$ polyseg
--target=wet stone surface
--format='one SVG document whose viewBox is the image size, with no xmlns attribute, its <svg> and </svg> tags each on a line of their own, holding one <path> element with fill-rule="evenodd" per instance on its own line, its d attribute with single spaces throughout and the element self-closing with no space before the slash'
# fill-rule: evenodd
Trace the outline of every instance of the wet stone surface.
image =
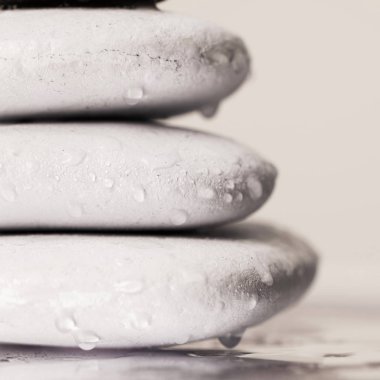
<svg viewBox="0 0 380 380">
<path fill-rule="evenodd" d="M 130 378 L 137 379 L 226 379 L 247 380 L 252 378 L 291 380 L 305 379 L 318 380 L 371 380 L 380 378 L 380 333 L 378 326 L 380 311 L 371 308 L 367 310 L 302 305 L 263 325 L 246 332 L 239 346 L 234 349 L 224 349 L 217 339 L 190 345 L 153 351 L 149 350 L 130 351 L 124 350 L 98 350 L 88 351 L 35 347 L 25 347 L 5 345 L 0 347 L 0 378 L 17 380 L 68 379 L 106 379 L 114 380 Z M 75 322 L 65 315 L 58 323 L 65 331 L 75 329 Z"/>
</svg>

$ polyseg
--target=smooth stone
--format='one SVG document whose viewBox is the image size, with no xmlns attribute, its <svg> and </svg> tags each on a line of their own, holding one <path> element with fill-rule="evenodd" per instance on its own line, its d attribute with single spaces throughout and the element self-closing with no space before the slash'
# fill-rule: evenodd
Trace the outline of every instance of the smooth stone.
<svg viewBox="0 0 380 380">
<path fill-rule="evenodd" d="M 1 126 L 0 153 L 0 229 L 66 228 L 139 229 L 177 229 L 202 227 L 226 223 L 245 218 L 264 204 L 272 192 L 276 177 L 276 168 L 250 149 L 229 139 L 191 130 L 151 124 L 105 122 L 99 123 L 92 122 L 78 123 L 52 123 L 14 124 Z"/>
<path fill-rule="evenodd" d="M 89 350 L 99 347 L 148 347 L 180 344 L 215 337 L 224 337 L 264 321 L 299 299 L 310 285 L 316 272 L 317 258 L 313 250 L 303 241 L 285 231 L 261 224 L 243 224 L 208 231 L 201 234 L 174 235 L 76 234 L 1 234 L 0 239 L 0 316 L 0 336 L 3 343 L 80 347 Z M 125 286 L 133 282 L 142 284 L 140 288 Z"/>
<path fill-rule="evenodd" d="M 162 12 L 152 9 L 136 10 L 108 8 L 104 9 L 63 8 L 8 11 L 0 12 L 0 120 L 10 119 L 60 117 L 114 115 L 142 118 L 164 117 L 207 108 L 214 107 L 239 87 L 249 73 L 250 60 L 245 46 L 241 40 L 225 30 L 210 23 L 175 14 Z"/>
</svg>

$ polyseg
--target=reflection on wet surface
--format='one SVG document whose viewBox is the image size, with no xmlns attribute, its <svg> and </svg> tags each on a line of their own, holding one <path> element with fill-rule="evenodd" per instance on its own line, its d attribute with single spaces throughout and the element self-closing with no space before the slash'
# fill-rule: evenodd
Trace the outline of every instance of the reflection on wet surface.
<svg viewBox="0 0 380 380">
<path fill-rule="evenodd" d="M 356 380 L 380 380 L 380 347 L 379 310 L 369 309 L 364 311 L 300 305 L 300 306 L 248 332 L 236 350 L 224 350 L 216 340 L 171 349 L 130 351 L 122 350 L 100 350 L 89 352 L 65 349 L 34 347 L 4 346 L 0 347 L 0 378 L 8 380 L 48 380 L 89 379 L 93 380 L 144 379 L 191 379 L 234 379 L 238 380 L 253 379 L 281 379 Z"/>
</svg>

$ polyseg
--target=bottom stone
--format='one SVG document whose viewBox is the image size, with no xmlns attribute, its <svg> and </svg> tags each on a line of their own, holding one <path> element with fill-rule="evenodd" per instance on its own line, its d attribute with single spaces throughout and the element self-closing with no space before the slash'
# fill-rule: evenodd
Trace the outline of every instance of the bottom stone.
<svg viewBox="0 0 380 380">
<path fill-rule="evenodd" d="M 317 259 L 311 248 L 299 239 L 279 229 L 259 224 L 241 224 L 196 234 L 175 235 L 75 234 L 4 234 L 0 236 L 0 316 L 0 336 L 3 343 L 61 346 L 78 346 L 86 351 L 99 347 L 147 347 L 179 344 L 215 337 L 230 337 L 235 332 L 260 323 L 300 298 L 312 281 L 316 271 Z"/>
</svg>

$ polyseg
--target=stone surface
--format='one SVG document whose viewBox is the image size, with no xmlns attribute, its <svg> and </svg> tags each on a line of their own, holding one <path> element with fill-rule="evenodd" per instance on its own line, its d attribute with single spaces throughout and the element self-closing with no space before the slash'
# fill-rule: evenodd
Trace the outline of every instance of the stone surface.
<svg viewBox="0 0 380 380">
<path fill-rule="evenodd" d="M 279 229 L 259 224 L 244 224 L 211 230 L 202 234 L 172 235 L 110 235 L 3 234 L 0 238 L 0 313 L 1 317 L 0 330 L 1 342 L 8 343 L 65 346 L 78 346 L 84 350 L 105 347 L 146 347 L 179 344 L 215 337 L 223 337 L 264 321 L 299 299 L 311 283 L 316 270 L 317 258 L 312 249 L 301 240 Z"/>
<path fill-rule="evenodd" d="M 45 9 L 6 11 L 0 12 L 0 119 L 61 116 L 59 117 L 113 115 L 144 118 L 164 117 L 194 110 L 202 110 L 207 115 L 227 96 L 237 89 L 249 73 L 249 58 L 246 48 L 240 39 L 218 27 L 203 21 L 155 10 L 99 9 L 70 8 L 66 9 Z"/>
<path fill-rule="evenodd" d="M 380 315 L 377 299 L 365 307 L 357 308 L 354 299 L 349 307 L 342 308 L 326 303 L 318 304 L 310 303 L 310 297 L 306 302 L 260 326 L 247 332 L 238 350 L 223 350 L 215 340 L 195 343 L 184 347 L 161 350 L 132 351 L 128 350 L 96 350 L 88 352 L 72 349 L 40 347 L 0 346 L 0 373 L 3 379 L 22 380 L 60 380 L 65 379 L 118 380 L 128 378 L 150 380 L 184 379 L 197 380 L 251 380 L 256 378 L 266 380 L 351 380 L 376 380 L 380 378 L 380 333 L 378 327 L 378 322 Z"/>
<path fill-rule="evenodd" d="M 225 223 L 244 218 L 263 205 L 272 192 L 276 176 L 276 168 L 249 149 L 229 139 L 190 130 L 147 124 L 106 122 L 100 123 L 41 123 L 4 125 L 0 127 L 0 229 L 33 228 L 172 229 L 192 228 Z"/>
</svg>

